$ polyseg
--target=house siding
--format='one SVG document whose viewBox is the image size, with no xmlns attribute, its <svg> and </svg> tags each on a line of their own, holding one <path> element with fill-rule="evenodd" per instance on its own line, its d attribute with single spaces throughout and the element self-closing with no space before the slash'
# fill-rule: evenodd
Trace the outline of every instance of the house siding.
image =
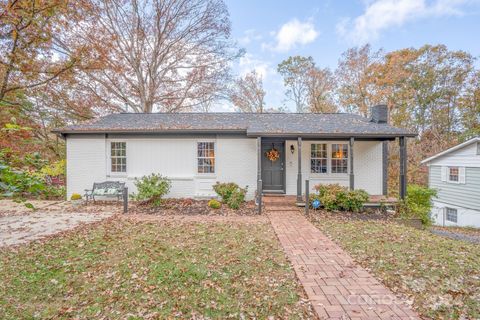
<svg viewBox="0 0 480 320">
<path fill-rule="evenodd" d="M 105 144 L 105 135 L 89 135 L 87 136 L 75 136 L 69 137 L 66 141 L 66 157 L 67 155 L 66 172 L 67 177 L 66 180 L 67 196 L 69 200 L 72 193 L 77 193 L 83 196 L 85 188 L 90 190 L 94 181 L 103 181 L 106 179 Z"/>
<path fill-rule="evenodd" d="M 429 166 L 459 166 L 480 168 L 480 156 L 477 152 L 477 146 L 478 142 L 472 143 L 460 149 L 453 151 L 442 156 L 429 162 Z"/>
<path fill-rule="evenodd" d="M 354 141 L 354 168 L 355 180 L 354 189 L 365 189 L 369 194 L 376 195 L 381 195 L 383 192 L 383 176 L 382 172 L 383 160 L 382 141 Z M 311 144 L 320 143 L 348 143 L 348 141 L 314 141 L 306 140 L 302 142 L 302 190 L 304 193 L 305 180 L 310 179 L 311 192 L 316 184 L 338 184 L 345 187 L 349 187 L 349 174 L 311 174 L 310 169 L 310 158 Z M 297 153 L 298 149 L 296 140 L 286 140 L 286 195 L 295 195 L 297 191 L 298 157 Z M 296 151 L 292 154 L 289 149 L 292 144 Z"/>
<path fill-rule="evenodd" d="M 468 167 L 465 168 L 465 184 L 453 183 L 442 181 L 441 174 L 442 166 L 436 165 L 429 165 L 429 183 L 430 187 L 436 189 L 438 193 L 437 196 L 437 200 L 441 202 L 465 208 L 476 210 L 480 210 L 480 168 Z M 460 164 L 454 164 L 458 166 Z"/>
<path fill-rule="evenodd" d="M 211 197 L 215 196 L 211 186 L 217 181 L 229 182 L 234 181 L 242 187 L 249 186 L 247 198 L 252 200 L 256 187 L 257 159 L 255 139 L 236 137 L 229 135 L 222 136 L 208 135 L 195 137 L 189 136 L 170 136 L 166 137 L 146 135 L 133 136 L 111 135 L 107 138 L 103 135 L 75 135 L 67 137 L 67 196 L 70 197 L 72 193 L 83 193 L 83 189 L 90 189 L 94 182 L 113 180 L 125 182 L 129 188 L 129 192 L 136 192 L 134 179 L 152 173 L 159 173 L 171 179 L 172 187 L 167 197 Z M 196 155 L 197 141 L 215 141 L 216 157 L 215 174 L 197 174 L 197 164 Z M 109 173 L 109 145 L 110 141 L 126 141 L 127 173 Z"/>
<path fill-rule="evenodd" d="M 480 210 L 476 210 L 462 207 L 463 206 L 454 205 L 440 201 L 436 200 L 433 203 L 433 207 L 431 212 L 431 216 L 433 220 L 434 224 L 444 226 L 451 226 L 474 227 L 480 227 Z M 457 222 L 446 221 L 446 208 L 451 208 L 457 210 Z"/>
<path fill-rule="evenodd" d="M 107 135 L 67 135 L 67 194 L 69 198 L 72 193 L 83 193 L 85 189 L 90 189 L 94 183 L 109 180 L 126 182 L 130 192 L 136 192 L 133 179 L 153 173 L 159 173 L 171 179 L 172 186 L 168 197 L 215 197 L 212 186 L 216 181 L 225 182 L 235 182 L 242 187 L 248 187 L 247 199 L 253 199 L 257 183 L 257 140 L 240 134 L 208 135 L 111 135 Z M 364 189 L 371 194 L 382 194 L 382 141 L 355 141 L 354 154 L 355 189 Z M 326 141 L 303 141 L 302 152 L 302 189 L 307 178 L 311 180 L 310 185 L 323 184 L 337 183 L 349 187 L 349 174 L 310 175 L 310 144 L 321 143 Z M 286 194 L 295 195 L 297 191 L 297 169 L 298 149 L 296 140 L 286 140 L 285 152 Z M 198 141 L 214 141 L 216 150 L 215 174 L 197 175 L 196 147 Z M 109 144 L 113 141 L 126 141 L 127 173 L 110 173 L 109 154 Z M 346 141 L 329 141 L 326 143 L 349 143 Z M 295 153 L 290 153 L 290 145 L 294 145 Z"/>
</svg>

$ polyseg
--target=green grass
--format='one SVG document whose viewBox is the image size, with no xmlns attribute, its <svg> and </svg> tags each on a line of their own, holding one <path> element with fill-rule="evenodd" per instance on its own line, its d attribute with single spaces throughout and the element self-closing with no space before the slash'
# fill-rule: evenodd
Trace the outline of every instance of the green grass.
<svg viewBox="0 0 480 320">
<path fill-rule="evenodd" d="M 405 295 L 412 300 L 415 308 L 422 316 L 437 319 L 480 318 L 480 246 L 459 241 L 443 238 L 432 234 L 428 231 L 419 230 L 393 223 L 374 221 L 363 221 L 342 219 L 340 212 L 337 217 L 333 215 L 323 215 L 312 218 L 314 222 L 318 227 L 341 245 L 356 261 L 369 270 L 387 286 L 395 292 Z"/>
<path fill-rule="evenodd" d="M 279 318 L 309 318 L 309 307 L 301 298 L 302 292 L 296 281 L 294 273 L 280 249 L 269 224 L 244 225 L 223 223 L 213 224 L 192 223 L 188 224 L 134 222 L 117 219 L 52 239 L 43 243 L 35 243 L 15 249 L 4 249 L 0 251 L 0 312 L 2 319 L 57 318 L 106 318 L 110 319 L 171 318 L 190 318 L 202 316 L 213 318 L 265 318 L 272 316 Z"/>
</svg>

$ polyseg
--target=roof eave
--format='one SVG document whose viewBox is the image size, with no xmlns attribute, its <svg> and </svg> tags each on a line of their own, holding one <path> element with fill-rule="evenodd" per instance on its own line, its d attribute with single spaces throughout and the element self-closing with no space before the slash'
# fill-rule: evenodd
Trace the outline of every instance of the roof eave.
<svg viewBox="0 0 480 320">
<path fill-rule="evenodd" d="M 462 143 L 434 155 L 422 161 L 421 160 L 421 164 L 425 164 L 450 153 L 463 148 L 475 142 L 480 142 L 480 137 L 476 137 Z"/>
</svg>

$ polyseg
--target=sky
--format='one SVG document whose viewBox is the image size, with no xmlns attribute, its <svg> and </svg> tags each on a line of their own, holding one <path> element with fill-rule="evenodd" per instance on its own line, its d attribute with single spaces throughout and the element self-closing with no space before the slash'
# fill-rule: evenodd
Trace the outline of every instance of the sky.
<svg viewBox="0 0 480 320">
<path fill-rule="evenodd" d="M 425 44 L 444 44 L 451 50 L 463 50 L 480 59 L 480 0 L 312 0 L 224 0 L 229 9 L 232 26 L 232 35 L 239 47 L 245 49 L 245 55 L 236 62 L 233 68 L 235 73 L 240 76 L 254 69 L 262 76 L 266 94 L 266 106 L 276 108 L 283 106 L 290 110 L 294 110 L 293 104 L 286 101 L 283 81 L 276 71 L 277 64 L 292 55 L 312 56 L 319 67 L 335 69 L 340 55 L 349 48 L 370 43 L 373 50 L 382 49 L 389 51 L 410 47 L 418 48 Z M 217 107 L 218 111 L 233 111 L 231 106 L 223 105 Z"/>
</svg>

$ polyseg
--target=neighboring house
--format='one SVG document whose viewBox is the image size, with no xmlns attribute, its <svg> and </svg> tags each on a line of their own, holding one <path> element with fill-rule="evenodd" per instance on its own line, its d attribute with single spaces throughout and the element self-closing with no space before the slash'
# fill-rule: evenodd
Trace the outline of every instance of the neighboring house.
<svg viewBox="0 0 480 320">
<path fill-rule="evenodd" d="M 435 224 L 450 226 L 471 226 L 480 227 L 480 137 L 476 137 L 422 161 L 422 164 L 427 164 L 429 171 L 429 186 L 437 190 L 438 193 L 433 202 L 432 218 L 434 218 Z"/>
<path fill-rule="evenodd" d="M 373 195 L 381 195 L 387 192 L 387 141 L 400 138 L 402 162 L 406 167 L 405 147 L 406 137 L 414 137 L 414 133 L 387 124 L 387 110 L 385 106 L 372 107 L 372 119 L 350 114 L 306 114 L 284 113 L 255 114 L 251 113 L 159 113 L 143 114 L 125 113 L 108 115 L 89 122 L 54 130 L 66 139 L 67 153 L 67 195 L 81 193 L 95 182 L 110 180 L 126 181 L 130 193 L 135 191 L 134 179 L 152 173 L 159 173 L 172 179 L 172 186 L 169 197 L 215 197 L 212 185 L 216 182 L 234 182 L 243 187 L 248 187 L 248 198 L 252 199 L 259 188 L 264 193 L 275 193 L 302 196 L 305 179 L 311 179 L 310 185 L 335 183 L 352 188 L 361 188 Z M 404 174 L 400 180 L 406 185 Z"/>
</svg>

